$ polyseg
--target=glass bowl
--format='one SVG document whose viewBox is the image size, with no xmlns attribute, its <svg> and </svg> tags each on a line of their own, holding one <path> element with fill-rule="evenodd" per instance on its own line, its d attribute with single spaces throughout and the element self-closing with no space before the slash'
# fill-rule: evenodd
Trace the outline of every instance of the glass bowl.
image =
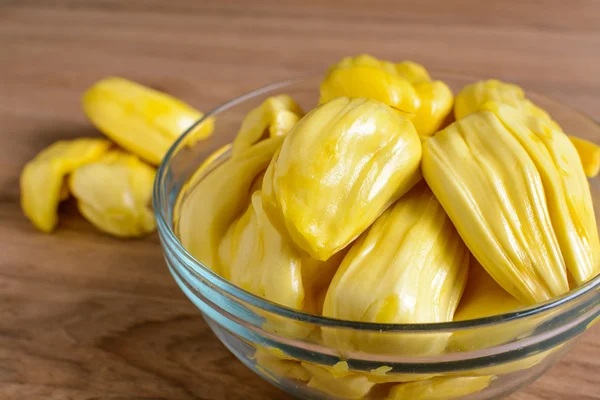
<svg viewBox="0 0 600 400">
<path fill-rule="evenodd" d="M 425 324 L 381 324 L 344 321 L 307 314 L 272 303 L 234 286 L 192 257 L 177 238 L 178 207 L 188 201 L 202 175 L 197 177 L 196 170 L 210 154 L 233 140 L 245 115 L 268 97 L 279 94 L 289 94 L 307 111 L 317 104 L 320 78 L 307 78 L 274 84 L 239 97 L 217 108 L 204 117 L 215 117 L 215 131 L 211 137 L 192 146 L 184 140 L 193 127 L 173 145 L 160 166 L 154 188 L 154 204 L 160 237 L 168 267 L 182 291 L 197 306 L 216 335 L 237 358 L 263 378 L 298 398 L 317 399 L 437 399 L 450 398 L 491 399 L 508 395 L 538 378 L 567 352 L 573 340 L 591 326 L 600 314 L 600 276 L 559 298 L 512 313 L 469 321 Z M 600 132 L 595 122 L 567 106 L 532 92 L 527 96 L 551 113 L 567 133 L 594 141 L 600 141 Z M 377 345 L 368 350 L 324 345 L 320 333 L 326 330 L 336 335 L 350 335 Z M 445 81 L 456 93 L 461 87 L 479 79 L 452 73 L 436 73 L 434 77 Z M 590 182 L 597 216 L 600 203 L 600 184 L 594 178 Z M 230 154 L 226 151 L 211 161 L 211 166 L 221 164 Z M 389 351 L 380 351 L 392 342 Z"/>
</svg>

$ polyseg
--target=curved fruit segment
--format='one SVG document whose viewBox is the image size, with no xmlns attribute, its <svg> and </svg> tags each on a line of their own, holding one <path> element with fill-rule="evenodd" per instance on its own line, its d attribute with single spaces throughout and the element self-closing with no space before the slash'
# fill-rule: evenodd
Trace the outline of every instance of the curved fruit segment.
<svg viewBox="0 0 600 400">
<path fill-rule="evenodd" d="M 576 149 L 564 133 L 556 130 L 534 117 L 525 116 L 513 107 L 497 103 L 487 103 L 486 108 L 495 113 L 505 126 L 520 143 L 534 163 L 541 177 L 545 193 L 551 221 L 567 268 L 577 285 L 581 285 L 600 273 L 600 243 L 592 199 L 588 183 Z"/>
<path fill-rule="evenodd" d="M 283 378 L 295 379 L 303 382 L 307 382 L 311 376 L 309 372 L 303 367 L 299 361 L 287 356 L 280 349 L 265 347 L 258 347 L 253 358 L 256 362 L 256 366 L 260 368 L 277 381 Z"/>
<path fill-rule="evenodd" d="M 356 98 L 371 98 L 382 102 L 396 109 L 411 119 L 420 135 L 429 136 L 437 131 L 452 109 L 453 99 L 452 92 L 446 84 L 440 81 L 432 81 L 424 66 L 406 60 L 397 64 L 386 61 L 382 61 L 367 55 L 360 55 L 356 57 L 346 57 L 337 64 L 330 68 L 320 87 L 321 97 L 321 104 L 341 96 Z"/>
<path fill-rule="evenodd" d="M 68 198 L 68 191 L 65 191 L 64 180 L 65 176 L 84 164 L 92 162 L 101 157 L 110 148 L 110 142 L 100 139 L 90 139 L 86 138 L 69 141 L 58 141 L 40 152 L 36 157 L 25 165 L 20 177 L 21 195 L 21 205 L 24 213 L 31 222 L 41 231 L 49 233 L 55 228 L 58 222 L 57 208 L 60 201 Z"/>
<path fill-rule="evenodd" d="M 242 122 L 241 127 L 232 145 L 232 156 L 234 157 L 244 149 L 258 142 L 267 134 L 267 137 L 281 136 L 286 135 L 304 114 L 302 110 L 289 95 L 279 95 L 271 97 L 266 100 L 258 107 L 250 111 L 246 116 Z"/>
<path fill-rule="evenodd" d="M 592 178 L 597 176 L 600 171 L 600 146 L 586 140 L 570 136 L 569 138 L 579 155 L 586 176 Z"/>
<path fill-rule="evenodd" d="M 423 147 L 422 172 L 427 182 L 455 225 L 459 233 L 471 252 L 493 278 L 508 292 L 526 305 L 542 302 L 569 290 L 566 269 L 548 211 L 543 183 L 535 164 L 520 143 L 492 112 L 482 111 L 463 118 L 425 141 Z"/>
<path fill-rule="evenodd" d="M 348 57 L 331 67 L 320 86 L 320 92 L 321 96 L 320 103 L 326 103 L 337 97 L 369 98 L 380 101 L 405 113 L 416 113 L 419 107 L 419 99 L 414 89 L 409 81 L 398 74 L 392 63 L 382 62 L 372 57 L 364 55 L 354 58 Z"/>
<path fill-rule="evenodd" d="M 521 302 L 512 296 L 501 287 L 494 280 L 476 260 L 472 257 L 467 283 L 454 317 L 454 321 L 472 320 L 512 312 L 525 306 Z"/>
<path fill-rule="evenodd" d="M 501 287 L 494 280 L 472 256 L 467 283 L 454 317 L 454 321 L 472 320 L 512 312 L 525 306 L 521 302 L 512 296 Z M 531 325 L 528 320 L 526 320 L 494 325 L 486 328 L 473 329 L 469 331 L 457 332 L 451 336 L 449 347 L 454 350 L 463 351 L 470 351 L 490 347 L 509 342 L 521 334 L 533 330 L 539 321 L 535 320 Z"/>
<path fill-rule="evenodd" d="M 96 127 L 119 145 L 153 164 L 158 165 L 172 144 L 197 121 L 204 115 L 187 104 L 171 96 L 125 79 L 116 77 L 109 77 L 98 82 L 86 91 L 82 100 L 85 113 Z M 212 132 L 215 122 L 210 118 L 200 125 L 194 128 L 194 132 L 189 135 L 188 144 L 192 144 L 196 141 L 209 136 Z"/>
<path fill-rule="evenodd" d="M 528 111 L 528 106 L 525 102 L 525 93 L 523 89 L 516 85 L 502 82 L 498 80 L 492 79 L 491 80 L 481 81 L 466 86 L 456 95 L 454 109 L 455 118 L 458 120 L 470 114 L 481 110 L 484 104 L 490 101 L 493 101 L 509 105 L 524 111 Z"/>
<path fill-rule="evenodd" d="M 352 246 L 330 284 L 322 311 L 324 316 L 345 320 L 380 323 L 427 323 L 452 321 L 457 306 L 465 284 L 468 270 L 469 253 L 442 207 L 426 184 L 422 182 L 411 190 L 380 216 L 375 222 Z M 446 345 L 447 335 L 430 335 L 386 334 L 323 328 L 324 343 L 339 349 L 383 353 L 417 354 L 421 355 L 441 353 Z"/>
<path fill-rule="evenodd" d="M 470 377 L 467 376 L 463 377 L 436 377 L 426 380 L 400 384 L 393 387 L 390 391 L 389 395 L 385 400 L 444 400 L 457 398 L 481 391 L 487 388 L 493 379 L 493 376 L 486 376 Z"/>
<path fill-rule="evenodd" d="M 442 81 L 422 81 L 413 85 L 420 99 L 420 105 L 419 112 L 411 119 L 418 133 L 424 136 L 430 136 L 437 132 L 444 122 L 445 118 L 451 113 L 453 102 L 453 94 L 449 87 Z"/>
<path fill-rule="evenodd" d="M 516 85 L 502 82 L 497 80 L 487 80 L 478 82 L 464 87 L 456 97 L 455 101 L 454 112 L 457 120 L 471 113 L 483 110 L 487 102 L 493 102 L 508 105 L 514 107 L 525 115 L 530 115 L 540 119 L 544 123 L 554 130 L 563 131 L 557 122 L 553 120 L 547 112 L 526 98 L 524 90 L 520 87 Z M 600 147 L 590 142 L 574 137 L 569 137 L 572 142 L 575 146 L 587 177 L 595 177 L 598 173 L 600 169 Z"/>
<path fill-rule="evenodd" d="M 384 104 L 375 100 L 338 98 L 313 110 L 298 122 L 286 137 L 280 150 L 276 153 L 267 170 L 263 183 L 263 197 L 265 210 L 274 223 L 286 230 L 296 245 L 318 260 L 325 260 L 346 246 L 362 232 L 392 203 L 421 179 L 419 168 L 421 146 L 419 138 L 411 122 Z"/>
<path fill-rule="evenodd" d="M 220 245 L 220 258 L 223 269 L 221 275 L 226 279 L 245 290 L 279 304 L 299 310 L 303 309 L 304 303 L 304 289 L 302 279 L 302 258 L 298 251 L 291 247 L 275 228 L 271 224 L 263 210 L 260 189 L 252 195 L 250 204 L 248 208 L 239 219 L 233 222 Z"/>
<path fill-rule="evenodd" d="M 403 77 L 413 84 L 424 81 L 428 82 L 432 80 L 430 76 L 425 67 L 417 63 L 409 61 L 403 61 L 396 64 L 395 67 L 396 71 L 399 75 Z"/>
<path fill-rule="evenodd" d="M 302 365 L 311 375 L 308 386 L 340 399 L 361 399 L 368 394 L 371 389 L 375 384 L 371 382 L 364 376 L 358 375 L 351 373 L 343 373 L 337 374 L 334 368 L 327 368 L 303 362 Z"/>
<path fill-rule="evenodd" d="M 219 274 L 221 269 L 219 262 L 218 252 L 219 244 L 231 224 L 244 210 L 247 206 L 251 187 L 256 177 L 267 167 L 275 152 L 281 145 L 284 137 L 274 137 L 262 141 L 240 153 L 235 159 L 230 159 L 219 165 L 205 177 L 197 182 L 196 186 L 189 193 L 185 201 L 179 200 L 179 217 L 176 229 L 184 247 L 203 264 Z"/>
<path fill-rule="evenodd" d="M 84 217 L 100 230 L 118 237 L 137 237 L 146 235 L 154 231 L 156 227 L 155 219 L 150 206 L 155 172 L 154 168 L 142 162 L 136 156 L 115 150 L 96 162 L 85 165 L 74 171 L 69 180 L 70 189 L 78 203 L 78 208 Z"/>
</svg>

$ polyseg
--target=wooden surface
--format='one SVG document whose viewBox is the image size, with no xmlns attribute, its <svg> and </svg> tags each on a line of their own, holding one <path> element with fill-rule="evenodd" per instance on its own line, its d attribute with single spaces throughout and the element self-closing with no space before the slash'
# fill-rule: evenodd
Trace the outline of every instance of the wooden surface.
<svg viewBox="0 0 600 400">
<path fill-rule="evenodd" d="M 288 399 L 286 395 L 268 385 L 239 363 L 213 336 L 195 308 L 182 295 L 167 271 L 156 236 L 141 241 L 121 241 L 98 233 L 76 213 L 71 203 L 61 208 L 61 225 L 53 236 L 37 232 L 22 215 L 19 206 L 18 173 L 25 162 L 56 139 L 98 135 L 80 112 L 80 94 L 93 82 L 108 75 L 121 75 L 166 90 L 205 111 L 236 95 L 274 81 L 321 71 L 343 56 L 363 52 L 394 60 L 413 59 L 435 69 L 446 69 L 516 81 L 549 94 L 600 118 L 600 4 L 596 1 L 518 1 L 512 2 L 454 1 L 335 1 L 309 0 L 298 2 L 128 0 L 62 1 L 0 0 L 0 399 Z M 600 326 L 584 335 L 566 358 L 535 384 L 512 396 L 511 400 L 600 399 Z"/>
</svg>

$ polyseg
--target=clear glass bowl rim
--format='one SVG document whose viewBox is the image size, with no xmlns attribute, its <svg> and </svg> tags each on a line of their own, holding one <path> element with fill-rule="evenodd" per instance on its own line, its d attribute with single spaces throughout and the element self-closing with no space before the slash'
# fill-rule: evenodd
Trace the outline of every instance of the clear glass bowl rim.
<svg viewBox="0 0 600 400">
<path fill-rule="evenodd" d="M 218 106 L 206 114 L 186 130 L 169 149 L 158 168 L 153 189 L 153 206 L 158 229 L 168 246 L 180 257 L 186 260 L 185 267 L 205 278 L 210 276 L 210 281 L 218 283 L 218 288 L 233 298 L 273 314 L 299 321 L 328 327 L 347 328 L 362 331 L 382 331 L 425 332 L 430 333 L 454 331 L 484 327 L 537 315 L 554 310 L 571 303 L 600 287 L 600 275 L 580 286 L 562 295 L 538 304 L 526 307 L 513 312 L 477 319 L 437 323 L 401 324 L 385 324 L 344 320 L 310 314 L 283 306 L 255 295 L 231 283 L 193 257 L 185 248 L 173 230 L 171 218 L 173 210 L 165 211 L 169 206 L 169 200 L 162 188 L 169 170 L 170 163 L 194 128 L 205 120 L 248 100 L 281 89 L 314 80 L 316 76 L 307 76 L 273 83 L 241 95 Z M 600 129 L 597 123 L 589 116 L 561 102 L 528 90 L 528 93 L 570 111 L 591 122 Z M 452 75 L 475 82 L 483 79 L 452 71 L 432 70 L 432 74 Z"/>
</svg>

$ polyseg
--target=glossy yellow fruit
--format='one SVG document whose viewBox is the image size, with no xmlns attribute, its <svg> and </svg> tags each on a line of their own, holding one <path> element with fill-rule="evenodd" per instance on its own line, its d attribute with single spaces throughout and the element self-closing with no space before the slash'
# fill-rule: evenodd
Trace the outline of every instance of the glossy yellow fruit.
<svg viewBox="0 0 600 400">
<path fill-rule="evenodd" d="M 466 376 L 464 377 L 435 377 L 431 379 L 401 384 L 394 386 L 390 391 L 389 395 L 385 400 L 445 400 L 457 398 L 481 391 L 488 387 L 494 377 L 490 376 L 470 377 Z"/>
<path fill-rule="evenodd" d="M 294 379 L 299 381 L 306 382 L 310 379 L 311 375 L 301 364 L 299 361 L 287 356 L 280 350 L 273 348 L 266 347 L 264 348 L 257 348 L 254 358 L 257 367 L 277 381 L 281 380 L 281 378 L 285 378 Z"/>
<path fill-rule="evenodd" d="M 249 207 L 240 217 L 231 224 L 219 247 L 219 263 L 221 267 L 221 275 L 226 279 L 242 289 L 280 305 L 312 313 L 319 313 L 322 306 L 318 297 L 330 282 L 342 259 L 337 255 L 324 262 L 311 259 L 308 255 L 297 248 L 273 226 L 263 210 L 261 190 L 258 189 L 252 193 Z M 307 337 L 315 327 L 308 324 L 284 319 L 257 311 L 257 313 L 264 315 L 267 322 L 265 329 L 295 337 Z"/>
<path fill-rule="evenodd" d="M 320 86 L 321 103 L 325 103 L 337 97 L 370 98 L 380 101 L 405 113 L 412 114 L 416 113 L 419 107 L 419 97 L 409 81 L 398 74 L 393 64 L 388 62 L 382 62 L 370 56 L 363 55 L 354 58 L 348 57 L 331 67 Z"/>
<path fill-rule="evenodd" d="M 393 202 L 412 187 L 421 177 L 419 169 L 421 146 L 419 138 L 411 122 L 384 104 L 375 100 L 338 98 L 313 110 L 298 122 L 286 137 L 280 150 L 276 153 L 267 170 L 263 183 L 263 197 L 265 210 L 276 225 L 286 230 L 296 245 L 307 252 L 316 260 L 326 260 L 346 246 L 362 232 Z"/>
<path fill-rule="evenodd" d="M 482 111 L 464 117 L 425 141 L 423 147 L 422 172 L 427 182 L 455 225 L 466 245 L 491 276 L 508 292 L 526 305 L 538 303 L 567 292 L 569 288 L 565 266 L 547 207 L 543 181 L 534 162 L 525 149 L 494 113 L 487 111 Z"/>
<path fill-rule="evenodd" d="M 137 156 L 118 151 L 112 151 L 98 161 L 82 166 L 74 171 L 69 180 L 69 187 L 77 201 L 81 214 L 97 228 L 102 231 L 118 237 L 137 237 L 146 235 L 154 231 L 156 227 L 155 219 L 150 206 L 155 173 L 155 169 L 139 160 Z"/>
<path fill-rule="evenodd" d="M 185 103 L 171 96 L 125 79 L 116 77 L 109 77 L 98 82 L 88 89 L 83 96 L 83 107 L 86 114 L 93 124 L 111 139 L 124 148 L 153 164 L 158 165 L 171 145 L 203 115 Z M 188 137 L 189 144 L 206 137 L 212 133 L 214 122 L 212 118 L 198 125 Z"/>
<path fill-rule="evenodd" d="M 302 256 L 295 248 L 290 245 L 272 225 L 263 211 L 261 195 L 261 190 L 252 193 L 250 205 L 240 218 L 233 222 L 220 244 L 221 275 L 234 284 L 249 292 L 272 301 L 278 304 L 300 310 L 304 308 L 304 289 L 302 279 Z"/>
<path fill-rule="evenodd" d="M 331 67 L 321 85 L 321 104 L 339 96 L 371 98 L 385 103 L 398 110 L 411 119 L 419 135 L 430 136 L 436 132 L 452 109 L 453 101 L 453 95 L 449 87 L 441 81 L 432 81 L 424 66 L 406 60 L 397 64 L 386 61 L 382 61 L 367 55 L 360 55 L 356 57 L 346 57 L 337 64 Z"/>
<path fill-rule="evenodd" d="M 528 111 L 528 107 L 525 102 L 525 93 L 523 89 L 516 85 L 502 82 L 498 80 L 492 79 L 491 80 L 481 81 L 466 86 L 456 95 L 454 109 L 455 118 L 458 120 L 470 114 L 481 110 L 484 104 L 490 101 L 494 101 L 513 106 L 523 111 Z"/>
<path fill-rule="evenodd" d="M 500 286 L 493 279 L 472 256 L 471 260 L 467 283 L 454 317 L 455 321 L 471 320 L 512 312 L 524 307 L 523 303 L 512 296 Z M 454 333 L 451 338 L 449 347 L 455 350 L 468 351 L 492 347 L 509 341 L 535 327 L 530 324 L 528 319 L 525 323 L 521 320 L 514 323 L 507 322 L 489 327 Z"/>
<path fill-rule="evenodd" d="M 242 122 L 241 127 L 232 145 L 232 156 L 234 157 L 246 148 L 256 143 L 265 136 L 270 137 L 286 135 L 304 114 L 302 110 L 289 95 L 279 95 L 270 97 L 266 100 L 258 107 L 249 112 Z"/>
<path fill-rule="evenodd" d="M 538 118 L 552 129 L 562 131 L 562 129 L 557 122 L 553 120 L 547 112 L 526 98 L 524 90 L 520 87 L 516 85 L 502 82 L 497 80 L 487 80 L 478 82 L 464 87 L 456 97 L 454 112 L 457 120 L 471 113 L 483 110 L 486 103 L 493 102 L 509 105 L 517 109 L 524 114 L 533 116 Z M 595 177 L 598 173 L 600 169 L 600 147 L 590 142 L 571 136 L 570 138 L 576 148 L 584 168 L 585 173 L 587 177 Z"/>
<path fill-rule="evenodd" d="M 577 285 L 581 285 L 600 273 L 600 243 L 592 199 L 589 186 L 577 151 L 566 135 L 534 117 L 525 116 L 513 107 L 498 103 L 487 103 L 485 107 L 496 114 L 505 126 L 519 142 L 532 160 L 540 175 L 545 193 L 550 217 L 566 267 Z"/>
<path fill-rule="evenodd" d="M 58 222 L 57 208 L 60 201 L 68 198 L 68 191 L 65 186 L 64 180 L 65 176 L 81 166 L 99 159 L 110 147 L 110 142 L 100 139 L 90 139 L 86 138 L 67 141 L 58 141 L 40 152 L 35 158 L 26 164 L 20 176 L 21 196 L 21 206 L 25 215 L 37 228 L 44 232 L 51 232 L 56 226 Z"/>
<path fill-rule="evenodd" d="M 425 67 L 417 63 L 409 61 L 403 61 L 396 64 L 395 67 L 396 71 L 399 75 L 403 77 L 413 84 L 421 82 L 429 82 L 432 80 L 430 76 Z"/>
<path fill-rule="evenodd" d="M 453 103 L 453 94 L 449 87 L 442 81 L 422 81 L 413 85 L 420 99 L 420 107 L 418 113 L 411 119 L 418 133 L 424 136 L 430 136 L 437 132 L 451 111 Z"/>
<path fill-rule="evenodd" d="M 218 273 L 222 273 L 218 253 L 220 242 L 225 235 L 230 225 L 248 206 L 250 188 L 258 175 L 267 167 L 275 152 L 281 145 L 284 137 L 273 137 L 262 141 L 248 148 L 234 159 L 230 159 L 219 165 L 207 175 L 198 181 L 194 188 L 189 191 L 185 199 L 179 199 L 176 231 L 186 249 L 203 264 Z"/>
<path fill-rule="evenodd" d="M 454 317 L 454 321 L 459 321 L 477 319 L 512 312 L 520 308 L 524 307 L 524 304 L 512 296 L 499 285 L 493 279 L 474 258 L 471 258 L 471 264 L 469 270 L 467 283 Z"/>
<path fill-rule="evenodd" d="M 323 310 L 324 316 L 353 321 L 381 323 L 427 323 L 452 321 L 457 306 L 465 284 L 468 271 L 469 253 L 442 207 L 425 183 L 421 182 L 381 215 L 375 222 L 352 246 L 335 275 L 327 293 Z M 448 335 L 429 335 L 387 334 L 323 328 L 323 338 L 325 343 L 337 349 L 362 351 L 383 354 L 416 354 L 421 355 L 441 353 L 446 345 Z"/>
<path fill-rule="evenodd" d="M 457 120 L 475 112 L 483 110 L 486 103 L 493 102 L 508 105 L 514 107 L 524 114 L 534 116 L 540 119 L 557 130 L 562 130 L 559 126 L 550 116 L 547 112 L 526 98 L 525 91 L 518 85 L 503 82 L 495 79 L 480 81 L 466 86 L 457 94 L 454 107 L 454 113 Z"/>
<path fill-rule="evenodd" d="M 310 387 L 340 399 L 361 399 L 368 394 L 371 389 L 375 384 L 371 382 L 365 377 L 357 374 L 341 372 L 337 374 L 335 368 L 327 368 L 303 362 L 302 365 L 311 375 L 308 385 Z"/>
<path fill-rule="evenodd" d="M 596 144 L 583 139 L 578 138 L 571 136 L 569 138 L 577 151 L 581 160 L 581 162 L 587 177 L 596 177 L 600 171 L 600 147 Z"/>
<path fill-rule="evenodd" d="M 472 256 L 467 284 L 454 317 L 455 321 L 470 320 L 514 312 L 524 307 L 523 303 L 516 299 L 498 285 Z M 537 318 L 533 316 L 529 317 L 473 329 L 454 333 L 450 339 L 448 349 L 452 351 L 472 351 L 489 348 L 510 342 L 520 337 L 531 333 L 549 317 Z M 468 371 L 469 375 L 485 376 L 494 375 L 502 375 L 533 367 L 558 348 L 556 348 L 545 352 L 513 361 Z"/>
</svg>

